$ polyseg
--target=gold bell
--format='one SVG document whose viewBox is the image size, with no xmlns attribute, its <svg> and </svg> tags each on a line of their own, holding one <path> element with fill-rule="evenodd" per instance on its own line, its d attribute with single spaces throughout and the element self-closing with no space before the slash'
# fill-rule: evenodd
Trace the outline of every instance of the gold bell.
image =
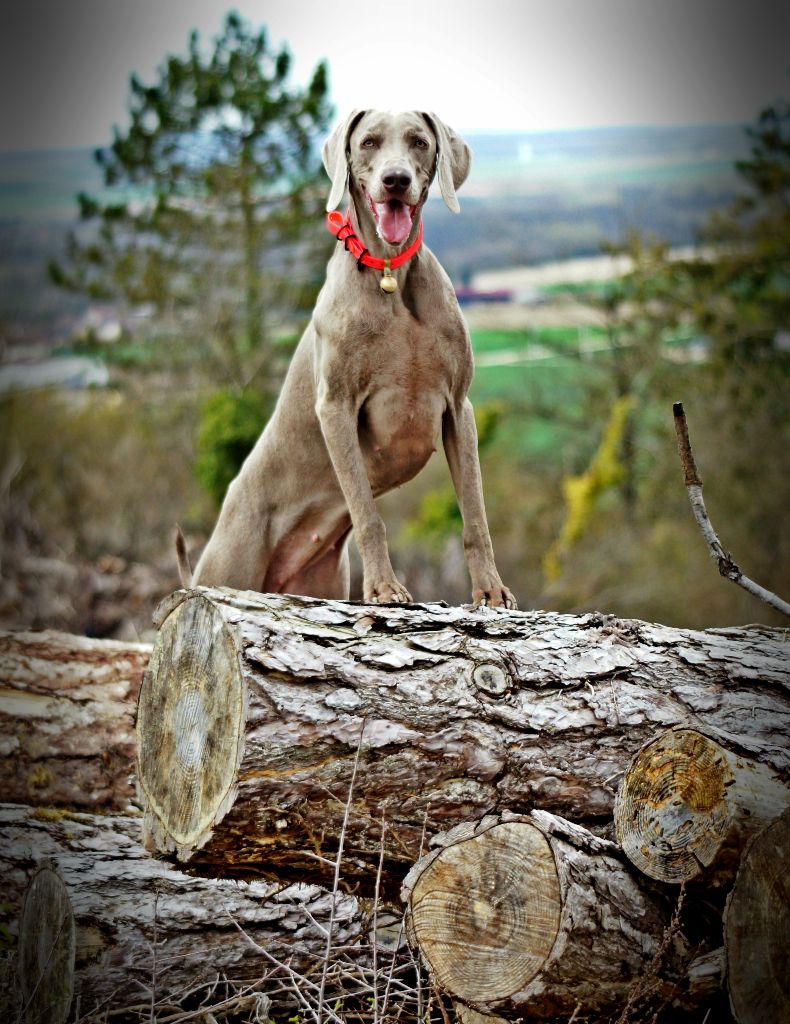
<svg viewBox="0 0 790 1024">
<path fill-rule="evenodd" d="M 383 273 L 380 283 L 381 290 L 387 293 L 393 293 L 398 287 L 395 279 L 392 275 L 389 259 L 385 259 Z"/>
</svg>

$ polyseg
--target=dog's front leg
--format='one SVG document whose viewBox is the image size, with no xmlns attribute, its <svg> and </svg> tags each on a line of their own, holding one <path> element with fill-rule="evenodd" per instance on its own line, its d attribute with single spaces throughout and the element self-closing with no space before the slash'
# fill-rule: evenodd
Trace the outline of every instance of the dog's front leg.
<svg viewBox="0 0 790 1024">
<path fill-rule="evenodd" d="M 350 395 L 332 396 L 325 386 L 320 386 L 316 410 L 330 458 L 349 511 L 363 566 L 363 599 L 369 603 L 411 602 L 411 595 L 395 576 L 390 560 L 386 540 L 386 528 L 376 506 L 360 446 L 358 434 L 358 407 Z"/>
<path fill-rule="evenodd" d="M 450 407 L 445 412 L 442 426 L 444 448 L 463 519 L 463 546 L 472 582 L 474 605 L 503 606 L 516 609 L 517 605 L 511 592 L 503 584 L 496 568 L 485 509 L 477 446 L 477 435 L 472 406 L 468 399 L 464 399 L 460 407 Z"/>
</svg>

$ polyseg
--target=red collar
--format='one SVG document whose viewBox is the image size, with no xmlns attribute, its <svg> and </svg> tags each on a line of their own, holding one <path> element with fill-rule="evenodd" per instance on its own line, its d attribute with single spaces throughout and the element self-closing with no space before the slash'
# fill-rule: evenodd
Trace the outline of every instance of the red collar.
<svg viewBox="0 0 790 1024">
<path fill-rule="evenodd" d="M 346 212 L 345 217 L 338 211 L 328 212 L 326 220 L 328 230 L 357 258 L 358 269 L 362 270 L 362 265 L 378 270 L 384 270 L 388 273 L 391 269 L 395 269 L 407 262 L 417 251 L 421 247 L 423 236 L 423 228 L 421 220 L 416 239 L 409 247 L 390 259 L 384 259 L 371 256 L 368 251 L 353 230 L 350 220 L 350 208 Z"/>
</svg>

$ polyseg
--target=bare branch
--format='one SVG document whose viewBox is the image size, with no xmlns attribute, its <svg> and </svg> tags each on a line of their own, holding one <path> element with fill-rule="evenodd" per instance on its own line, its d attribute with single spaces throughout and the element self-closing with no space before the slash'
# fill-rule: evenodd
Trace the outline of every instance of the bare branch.
<svg viewBox="0 0 790 1024">
<path fill-rule="evenodd" d="M 336 903 L 339 887 L 343 850 L 350 812 L 366 721 L 363 719 L 349 786 L 342 825 L 339 838 L 332 893 L 332 900 L 328 928 L 326 952 L 318 995 L 318 1005 L 317 1016 L 318 1024 L 322 1024 L 327 974 L 330 962 L 332 946 L 332 936 Z"/>
<path fill-rule="evenodd" d="M 702 495 L 702 484 L 692 452 L 685 415 L 682 403 L 678 402 L 673 404 L 673 412 L 679 453 L 684 473 L 684 478 L 692 511 L 707 544 L 712 558 L 716 561 L 720 574 L 738 585 L 776 610 L 790 617 L 790 604 L 744 575 L 729 553 L 725 551 L 713 527 L 707 512 Z"/>
</svg>

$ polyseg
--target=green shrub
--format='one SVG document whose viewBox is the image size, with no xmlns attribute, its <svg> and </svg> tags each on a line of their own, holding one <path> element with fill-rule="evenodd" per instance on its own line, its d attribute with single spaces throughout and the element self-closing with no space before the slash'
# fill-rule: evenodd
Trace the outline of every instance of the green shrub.
<svg viewBox="0 0 790 1024">
<path fill-rule="evenodd" d="M 271 412 L 269 400 L 262 394 L 250 391 L 219 390 L 202 403 L 195 464 L 196 477 L 201 486 L 209 495 L 216 506 L 220 505 L 229 484 L 237 474 L 244 460 L 256 442 Z"/>
</svg>

